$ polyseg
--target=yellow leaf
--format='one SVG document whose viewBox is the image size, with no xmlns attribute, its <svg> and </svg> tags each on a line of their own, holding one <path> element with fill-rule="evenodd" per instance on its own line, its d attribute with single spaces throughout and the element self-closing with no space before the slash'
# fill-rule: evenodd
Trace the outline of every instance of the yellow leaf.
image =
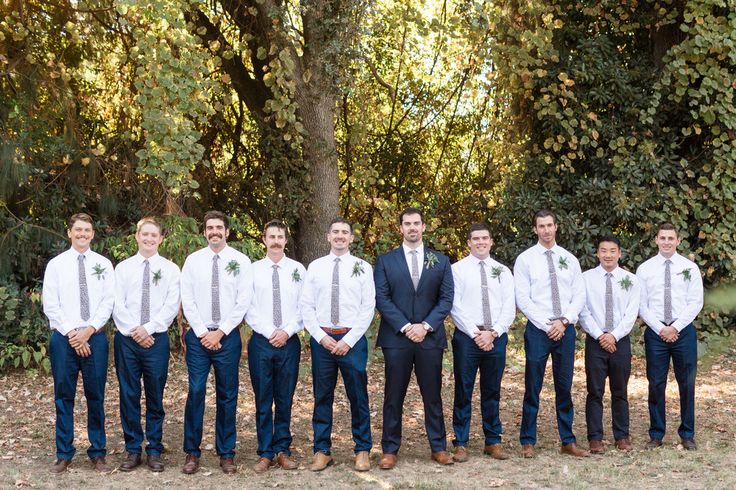
<svg viewBox="0 0 736 490">
<path fill-rule="evenodd" d="M 81 159 L 81 164 L 86 167 L 87 166 L 88 166 L 90 162 L 90 158 L 88 157 L 84 157 L 82 158 Z"/>
</svg>

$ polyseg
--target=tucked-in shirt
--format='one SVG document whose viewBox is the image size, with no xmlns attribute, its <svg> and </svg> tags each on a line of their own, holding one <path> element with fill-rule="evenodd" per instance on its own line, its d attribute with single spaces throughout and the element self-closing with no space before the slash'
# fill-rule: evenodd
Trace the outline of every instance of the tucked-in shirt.
<svg viewBox="0 0 736 490">
<path fill-rule="evenodd" d="M 49 320 L 50 328 L 66 336 L 71 331 L 77 328 L 91 326 L 99 331 L 110 318 L 114 303 L 115 279 L 112 263 L 106 258 L 90 249 L 82 254 L 71 248 L 54 258 L 48 263 L 44 276 L 42 291 L 43 310 Z M 81 317 L 78 258 L 81 254 L 85 257 L 84 264 L 89 303 L 90 319 L 85 321 Z"/>
<path fill-rule="evenodd" d="M 488 294 L 492 325 L 492 329 L 499 336 L 507 332 L 515 317 L 514 279 L 508 268 L 489 257 L 483 260 L 485 265 L 484 270 L 487 280 L 487 288 L 484 292 L 481 285 L 481 273 L 480 258 L 470 255 L 452 265 L 452 269 L 454 284 L 454 299 L 451 314 L 454 323 L 459 330 L 472 338 L 481 333 L 478 326 L 484 323 L 482 302 L 482 294 Z"/>
<path fill-rule="evenodd" d="M 226 335 L 241 324 L 252 299 L 253 290 L 251 261 L 248 257 L 227 245 L 219 254 L 218 267 L 220 319 L 219 325 L 212 320 L 212 264 L 215 253 L 211 248 L 207 247 L 195 252 L 188 256 L 182 269 L 181 282 L 181 300 L 185 317 L 197 336 L 200 337 L 207 333 L 209 327 L 219 327 Z"/>
<path fill-rule="evenodd" d="M 629 334 L 638 316 L 640 293 L 639 282 L 635 275 L 617 266 L 611 273 L 613 309 L 613 327 L 610 332 L 618 341 Z M 583 330 L 597 340 L 604 333 L 606 313 L 605 308 L 606 284 L 606 271 L 601 265 L 583 273 L 586 290 L 586 301 L 579 318 Z"/>
<path fill-rule="evenodd" d="M 543 331 L 548 332 L 550 327 L 548 323 L 555 317 L 553 308 L 551 283 L 545 247 L 538 243 L 518 256 L 514 266 L 515 292 L 517 306 L 532 324 Z M 566 318 L 570 324 L 575 324 L 585 301 L 585 287 L 579 262 L 571 253 L 558 245 L 551 247 L 553 263 L 556 271 L 562 317 Z"/>
<path fill-rule="evenodd" d="M 180 301 L 180 273 L 178 265 L 156 254 L 149 258 L 149 321 L 142 325 L 149 335 L 166 332 L 179 311 Z M 115 305 L 113 311 L 113 318 L 116 326 L 120 333 L 126 336 L 130 336 L 133 329 L 140 326 L 143 279 L 146 258 L 139 253 L 119 263 L 115 269 Z"/>
<path fill-rule="evenodd" d="M 679 332 L 693 322 L 703 307 L 703 287 L 701 273 L 698 267 L 695 263 L 676 253 L 670 259 L 672 263 L 670 267 L 673 327 Z M 658 334 L 664 326 L 664 300 L 665 264 L 666 258 L 659 253 L 640 265 L 636 272 L 641 284 L 641 297 L 639 314 L 644 322 Z"/>
<path fill-rule="evenodd" d="M 267 338 L 271 337 L 276 329 L 273 316 L 273 265 L 278 265 L 278 271 L 282 320 L 282 328 L 290 337 L 302 330 L 303 324 L 299 307 L 299 299 L 306 276 L 306 270 L 301 263 L 284 256 L 277 264 L 267 257 L 258 261 L 253 264 L 253 299 L 246 315 L 246 321 L 253 330 Z"/>
<path fill-rule="evenodd" d="M 332 325 L 331 318 L 332 283 L 334 260 L 338 257 L 331 252 L 329 255 L 316 259 L 309 265 L 300 300 L 300 308 L 305 328 L 316 341 L 320 342 L 326 334 L 320 327 L 349 328 L 350 330 L 342 339 L 352 348 L 368 329 L 374 316 L 375 300 L 375 288 L 372 267 L 367 262 L 348 253 L 340 256 L 339 277 L 339 325 Z"/>
</svg>

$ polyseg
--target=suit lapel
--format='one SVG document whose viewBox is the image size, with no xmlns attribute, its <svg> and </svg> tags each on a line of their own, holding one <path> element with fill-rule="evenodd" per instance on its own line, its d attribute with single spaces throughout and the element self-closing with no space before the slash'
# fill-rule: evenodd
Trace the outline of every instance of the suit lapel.
<svg viewBox="0 0 736 490">
<path fill-rule="evenodd" d="M 421 289 L 423 284 L 424 284 L 426 279 L 429 274 L 431 269 L 428 269 L 425 267 L 427 255 L 432 252 L 425 244 L 424 250 L 424 259 L 419 265 L 420 269 L 423 268 L 425 269 L 421 271 L 420 279 L 417 288 L 417 292 Z"/>
<path fill-rule="evenodd" d="M 412 290 L 414 289 L 413 283 L 411 278 L 411 274 L 404 252 L 403 247 L 399 247 L 399 248 L 395 250 L 395 264 L 396 270 L 407 283 Z"/>
</svg>

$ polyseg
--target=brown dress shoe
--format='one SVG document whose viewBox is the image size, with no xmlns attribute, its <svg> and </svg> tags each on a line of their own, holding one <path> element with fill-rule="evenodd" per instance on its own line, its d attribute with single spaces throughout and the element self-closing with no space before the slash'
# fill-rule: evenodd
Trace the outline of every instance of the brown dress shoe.
<svg viewBox="0 0 736 490">
<path fill-rule="evenodd" d="M 431 453 L 431 459 L 435 461 L 441 465 L 452 465 L 454 462 L 452 455 L 446 451 L 435 452 Z"/>
<path fill-rule="evenodd" d="M 487 445 L 484 448 L 484 454 L 488 455 L 495 459 L 500 460 L 506 460 L 510 458 L 504 451 L 502 443 Z"/>
<path fill-rule="evenodd" d="M 237 467 L 234 463 L 234 459 L 230 457 L 221 457 L 219 463 L 223 473 L 228 474 L 235 474 L 237 471 Z"/>
<path fill-rule="evenodd" d="M 370 471 L 370 457 L 368 451 L 361 451 L 356 454 L 355 459 L 354 469 L 357 471 Z"/>
<path fill-rule="evenodd" d="M 645 448 L 647 450 L 652 450 L 662 446 L 664 444 L 663 443 L 661 439 L 651 439 L 646 443 Z"/>
<path fill-rule="evenodd" d="M 615 441 L 615 445 L 618 450 L 623 451 L 630 451 L 634 448 L 633 447 L 629 439 L 627 438 L 623 438 L 625 439 L 620 439 Z"/>
<path fill-rule="evenodd" d="M 111 472 L 111 468 L 107 465 L 106 460 L 104 456 L 99 456 L 101 457 L 92 458 L 91 462 L 95 470 L 100 473 L 107 473 Z"/>
<path fill-rule="evenodd" d="M 199 458 L 193 455 L 187 454 L 186 458 L 185 463 L 182 468 L 182 473 L 189 475 L 197 473 L 199 469 Z"/>
<path fill-rule="evenodd" d="M 603 454 L 604 452 L 604 446 L 601 440 L 592 440 L 590 441 L 589 442 L 589 449 L 591 454 Z"/>
<path fill-rule="evenodd" d="M 523 458 L 533 458 L 535 455 L 535 450 L 534 445 L 530 444 L 526 444 L 522 445 L 522 451 L 521 453 Z"/>
<path fill-rule="evenodd" d="M 62 473 L 66 471 L 72 460 L 62 459 L 57 459 L 56 461 L 49 469 L 50 472 L 56 474 Z"/>
<path fill-rule="evenodd" d="M 693 438 L 681 438 L 681 444 L 685 450 L 697 450 L 697 445 Z"/>
<path fill-rule="evenodd" d="M 459 463 L 468 461 L 469 457 L 468 455 L 467 448 L 464 446 L 457 446 L 454 451 L 454 452 L 452 456 L 454 461 Z"/>
<path fill-rule="evenodd" d="M 397 457 L 395 454 L 387 453 L 383 453 L 379 463 L 379 468 L 383 470 L 390 470 L 394 468 L 397 462 Z"/>
<path fill-rule="evenodd" d="M 283 452 L 277 454 L 276 460 L 276 464 L 285 470 L 294 470 L 298 468 L 298 464 L 287 454 Z"/>
<path fill-rule="evenodd" d="M 576 457 L 588 457 L 589 455 L 588 451 L 583 450 L 577 447 L 575 443 L 568 444 L 564 444 L 561 446 L 560 453 L 570 455 Z"/>
<path fill-rule="evenodd" d="M 254 473 L 261 474 L 267 472 L 271 466 L 273 466 L 275 463 L 267 458 L 261 457 L 253 467 Z"/>
<path fill-rule="evenodd" d="M 164 472 L 164 464 L 162 459 L 160 455 L 148 455 L 146 464 L 149 469 L 153 472 Z"/>
<path fill-rule="evenodd" d="M 140 453 L 127 453 L 126 459 L 121 463 L 119 467 L 118 466 L 119 471 L 125 472 L 129 472 L 131 471 L 141 464 L 141 457 Z"/>
<path fill-rule="evenodd" d="M 313 462 L 310 467 L 310 470 L 314 472 L 322 471 L 322 470 L 335 463 L 332 457 L 322 452 L 318 452 L 314 454 Z"/>
</svg>

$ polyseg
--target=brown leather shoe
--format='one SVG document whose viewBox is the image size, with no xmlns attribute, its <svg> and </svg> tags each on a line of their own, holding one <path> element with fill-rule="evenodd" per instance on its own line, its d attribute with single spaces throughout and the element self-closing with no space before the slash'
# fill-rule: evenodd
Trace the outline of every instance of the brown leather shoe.
<svg viewBox="0 0 736 490">
<path fill-rule="evenodd" d="M 122 462 L 118 468 L 119 471 L 125 472 L 129 472 L 131 471 L 141 464 L 141 453 L 127 453 L 126 459 Z"/>
<path fill-rule="evenodd" d="M 107 465 L 106 460 L 104 456 L 99 456 L 101 457 L 92 458 L 91 461 L 94 468 L 96 472 L 103 473 L 111 473 L 111 468 Z"/>
<path fill-rule="evenodd" d="M 435 452 L 431 453 L 431 459 L 435 461 L 441 465 L 452 465 L 454 462 L 452 455 L 446 451 Z"/>
<path fill-rule="evenodd" d="M 383 453 L 381 458 L 379 462 L 379 468 L 383 470 L 390 470 L 394 468 L 397 462 L 397 455 L 389 453 Z"/>
<path fill-rule="evenodd" d="M 634 448 L 633 447 L 629 439 L 627 438 L 623 438 L 625 439 L 616 440 L 615 443 L 616 448 L 621 451 L 630 451 Z"/>
<path fill-rule="evenodd" d="M 267 458 L 261 457 L 253 467 L 253 469 L 257 474 L 261 474 L 267 472 L 272 465 L 273 467 L 275 463 Z"/>
<path fill-rule="evenodd" d="M 298 464 L 287 454 L 283 452 L 277 454 L 276 460 L 276 464 L 285 470 L 294 470 L 298 468 Z"/>
<path fill-rule="evenodd" d="M 681 438 L 681 444 L 685 450 L 697 450 L 697 445 L 693 438 Z"/>
<path fill-rule="evenodd" d="M 182 468 L 182 473 L 189 475 L 197 473 L 199 469 L 199 458 L 193 455 L 187 454 L 186 458 L 185 463 Z"/>
<path fill-rule="evenodd" d="M 521 454 L 523 458 L 531 458 L 535 457 L 535 450 L 534 445 L 530 444 L 526 444 L 522 445 L 522 450 Z"/>
<path fill-rule="evenodd" d="M 660 447 L 664 444 L 663 443 L 661 439 L 651 439 L 646 443 L 645 448 L 647 450 L 652 450 Z"/>
<path fill-rule="evenodd" d="M 496 444 L 486 445 L 484 448 L 484 454 L 488 455 L 495 459 L 500 460 L 506 460 L 510 458 L 504 451 L 503 446 L 500 442 Z"/>
<path fill-rule="evenodd" d="M 370 471 L 370 457 L 368 451 L 361 451 L 356 454 L 355 459 L 354 469 L 357 471 Z"/>
<path fill-rule="evenodd" d="M 591 454 L 603 454 L 605 450 L 602 441 L 598 440 L 593 440 L 589 441 L 589 449 Z"/>
<path fill-rule="evenodd" d="M 59 474 L 65 472 L 70 464 L 72 460 L 62 459 L 57 459 L 56 461 L 49 469 L 50 473 Z"/>
<path fill-rule="evenodd" d="M 163 472 L 165 467 L 162 459 L 160 455 L 148 455 L 146 464 L 149 469 L 153 472 Z"/>
<path fill-rule="evenodd" d="M 237 471 L 237 467 L 234 463 L 234 459 L 231 457 L 221 457 L 219 463 L 223 473 L 228 474 L 235 474 Z"/>
<path fill-rule="evenodd" d="M 452 456 L 454 461 L 459 463 L 468 461 L 469 458 L 466 446 L 457 446 L 454 451 Z"/>
<path fill-rule="evenodd" d="M 322 470 L 335 463 L 332 457 L 322 452 L 318 452 L 314 454 L 313 462 L 310 467 L 310 470 L 314 472 L 322 471 Z"/>
<path fill-rule="evenodd" d="M 564 444 L 561 446 L 560 453 L 570 455 L 576 457 L 588 457 L 589 455 L 588 451 L 583 450 L 577 447 L 575 443 L 568 444 Z"/>
</svg>

